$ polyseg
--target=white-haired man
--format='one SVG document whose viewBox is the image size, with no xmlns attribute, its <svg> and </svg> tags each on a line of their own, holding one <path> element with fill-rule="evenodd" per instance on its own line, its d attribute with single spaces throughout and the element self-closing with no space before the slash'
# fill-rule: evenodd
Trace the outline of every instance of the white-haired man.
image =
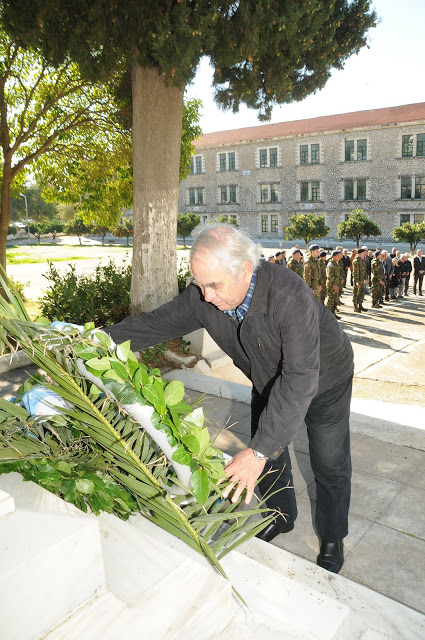
<svg viewBox="0 0 425 640">
<path fill-rule="evenodd" d="M 253 383 L 252 400 L 252 438 L 249 447 L 237 454 L 225 469 L 230 482 L 223 495 L 235 501 L 246 491 L 245 503 L 251 502 L 256 482 L 265 470 L 276 469 L 279 473 L 267 474 L 259 485 L 262 496 L 283 487 L 293 487 L 291 465 L 287 447 L 305 420 L 308 429 L 312 468 L 315 475 L 317 503 L 315 524 L 321 544 L 317 561 L 320 566 L 337 574 L 343 565 L 343 538 L 347 535 L 351 477 L 349 418 L 353 368 L 353 355 L 350 343 L 334 317 L 312 293 L 302 278 L 292 271 L 259 259 L 261 248 L 241 232 L 227 225 L 217 225 L 201 231 L 191 250 L 191 265 L 194 281 L 175 299 L 150 313 L 127 319 L 107 330 L 116 342 L 131 339 L 133 348 L 142 349 L 203 327 Z M 267 541 L 293 528 L 297 513 L 294 489 L 287 488 L 267 498 L 267 506 L 286 514 L 286 519 L 280 516 L 257 536 Z"/>
</svg>

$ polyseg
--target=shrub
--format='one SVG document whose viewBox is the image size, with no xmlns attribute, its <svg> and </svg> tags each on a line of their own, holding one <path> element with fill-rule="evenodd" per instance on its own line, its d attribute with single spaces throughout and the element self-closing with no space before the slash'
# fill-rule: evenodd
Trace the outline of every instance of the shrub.
<svg viewBox="0 0 425 640">
<path fill-rule="evenodd" d="M 179 293 L 183 292 L 186 287 L 186 282 L 187 278 L 191 276 L 191 272 L 190 270 L 189 263 L 185 260 L 181 260 L 178 270 L 177 276 L 178 282 L 178 289 Z"/>
<path fill-rule="evenodd" d="M 42 315 L 52 320 L 56 319 L 81 324 L 93 321 L 97 327 L 115 323 L 120 321 L 129 315 L 130 299 L 131 266 L 124 263 L 121 267 L 111 260 L 105 265 L 98 265 L 92 274 L 84 275 L 77 275 L 75 265 L 70 264 L 70 269 L 62 275 L 58 271 L 52 262 L 48 261 L 49 271 L 44 276 L 51 283 L 50 287 L 39 300 Z"/>
</svg>

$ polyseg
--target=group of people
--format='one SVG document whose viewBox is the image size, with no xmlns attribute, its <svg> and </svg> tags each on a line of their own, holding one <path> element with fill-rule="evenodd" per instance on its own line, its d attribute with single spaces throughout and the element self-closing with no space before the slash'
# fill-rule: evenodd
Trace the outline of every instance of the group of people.
<svg viewBox="0 0 425 640">
<path fill-rule="evenodd" d="M 402 254 L 394 248 L 390 254 L 378 246 L 374 252 L 366 246 L 351 251 L 351 255 L 340 246 L 333 250 L 329 259 L 325 250 L 320 248 L 318 244 L 310 244 L 309 249 L 309 256 L 306 261 L 299 246 L 292 248 L 290 260 L 286 261 L 286 250 L 278 251 L 275 255 L 269 256 L 268 261 L 288 267 L 304 279 L 316 297 L 325 304 L 338 320 L 338 306 L 344 304 L 341 299 L 342 292 L 347 283 L 348 273 L 351 273 L 351 284 L 353 288 L 353 303 L 355 312 L 359 313 L 368 311 L 363 305 L 365 293 L 372 293 L 372 308 L 379 309 L 387 301 L 403 298 L 409 294 L 410 279 L 413 273 L 413 294 L 423 296 L 423 283 L 425 271 L 425 257 L 419 248 L 412 262 L 408 253 Z"/>
</svg>

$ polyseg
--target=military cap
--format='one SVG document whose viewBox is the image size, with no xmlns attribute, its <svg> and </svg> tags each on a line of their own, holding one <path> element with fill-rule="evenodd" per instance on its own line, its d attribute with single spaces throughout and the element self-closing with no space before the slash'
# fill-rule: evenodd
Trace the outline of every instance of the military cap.
<svg viewBox="0 0 425 640">
<path fill-rule="evenodd" d="M 374 252 L 374 256 L 377 257 L 380 255 L 381 255 L 382 251 L 381 250 L 377 250 Z"/>
<path fill-rule="evenodd" d="M 301 253 L 300 249 L 299 249 L 295 247 L 291 249 L 291 254 L 293 255 L 297 253 L 301 254 Z"/>
<path fill-rule="evenodd" d="M 267 259 L 269 262 L 270 260 L 275 258 L 276 257 L 272 254 L 273 255 L 269 255 Z"/>
<path fill-rule="evenodd" d="M 364 248 L 359 248 L 357 252 L 359 254 L 363 253 L 367 250 Z"/>
<path fill-rule="evenodd" d="M 327 255 L 326 251 L 325 250 L 321 250 L 319 253 L 319 257 L 322 257 Z"/>
<path fill-rule="evenodd" d="M 281 255 L 282 255 L 282 251 L 278 251 L 275 253 L 275 257 L 277 257 Z"/>
<path fill-rule="evenodd" d="M 331 256 L 333 257 L 342 253 L 342 252 L 343 251 L 339 250 L 336 249 L 332 251 Z"/>
<path fill-rule="evenodd" d="M 312 252 L 310 251 L 318 250 L 320 249 L 319 245 L 315 244 L 311 244 L 309 247 L 309 251 Z"/>
</svg>

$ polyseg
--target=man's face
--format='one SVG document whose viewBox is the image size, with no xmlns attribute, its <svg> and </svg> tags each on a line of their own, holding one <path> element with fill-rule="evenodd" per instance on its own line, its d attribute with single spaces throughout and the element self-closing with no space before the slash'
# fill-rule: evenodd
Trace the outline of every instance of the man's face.
<svg viewBox="0 0 425 640">
<path fill-rule="evenodd" d="M 225 270 L 217 259 L 213 257 L 204 255 L 200 256 L 195 256 L 192 261 L 191 267 L 195 283 L 201 290 L 204 297 L 205 301 L 210 302 L 222 311 L 234 309 L 242 303 L 246 296 L 252 276 L 253 269 L 250 263 L 246 262 L 238 275 L 231 275 Z"/>
<path fill-rule="evenodd" d="M 319 249 L 315 250 L 312 250 L 310 253 L 310 254 L 313 258 L 317 258 L 319 254 Z"/>
<path fill-rule="evenodd" d="M 420 249 L 418 249 L 417 252 L 418 257 L 422 257 L 422 250 Z"/>
</svg>

